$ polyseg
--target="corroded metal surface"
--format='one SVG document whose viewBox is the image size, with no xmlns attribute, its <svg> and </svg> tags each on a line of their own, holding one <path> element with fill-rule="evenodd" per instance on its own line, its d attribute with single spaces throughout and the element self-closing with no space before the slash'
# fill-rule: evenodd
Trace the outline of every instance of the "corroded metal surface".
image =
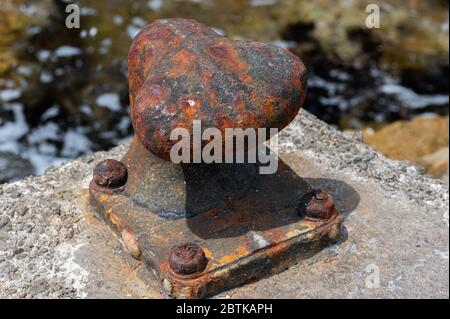
<svg viewBox="0 0 450 319">
<path fill-rule="evenodd" d="M 129 52 L 128 63 L 130 86 L 131 114 L 135 132 L 139 137 L 142 144 L 149 150 L 160 157 L 168 160 L 171 147 L 175 141 L 170 141 L 170 132 L 177 127 L 188 128 L 192 134 L 192 120 L 201 120 L 203 128 L 215 127 L 224 132 L 225 128 L 252 128 L 267 127 L 282 129 L 294 118 L 305 98 L 306 90 L 306 70 L 299 58 L 285 49 L 272 45 L 250 41 L 238 40 L 234 41 L 219 35 L 210 28 L 193 20 L 179 19 L 166 19 L 155 21 L 144 28 L 135 38 Z"/>
<path fill-rule="evenodd" d="M 312 190 L 310 186 L 284 163 L 280 160 L 278 172 L 272 175 L 255 175 L 242 193 L 229 196 L 225 190 L 231 186 L 232 180 L 223 180 L 223 184 L 217 183 L 213 176 L 207 179 L 202 189 L 222 197 L 221 201 L 209 209 L 199 209 L 195 215 L 182 218 L 162 215 L 134 202 L 125 189 L 112 195 L 102 192 L 95 188 L 90 188 L 91 204 L 122 238 L 126 248 L 132 256 L 141 260 L 153 271 L 167 295 L 174 298 L 199 298 L 213 295 L 226 289 L 248 283 L 263 277 L 280 272 L 292 265 L 315 254 L 332 240 L 337 239 L 343 218 L 341 214 L 335 210 L 325 218 L 309 219 L 299 216 L 298 205 L 301 199 Z M 188 271 L 189 274 L 181 274 L 175 266 L 169 266 L 173 247 L 187 242 L 193 243 L 202 249 L 208 262 L 204 265 L 201 261 L 194 272 Z M 191 187 L 196 187 L 194 181 L 188 181 L 182 195 L 187 205 L 201 205 L 202 200 L 196 191 L 192 192 Z M 159 185 L 164 188 L 170 185 L 170 180 L 159 180 Z M 165 201 L 164 194 L 160 194 L 160 200 Z"/>
<path fill-rule="evenodd" d="M 315 190 L 304 195 L 300 201 L 298 211 L 301 217 L 311 219 L 327 219 L 334 215 L 336 210 L 333 198 L 328 194 L 320 190 Z"/>
<path fill-rule="evenodd" d="M 208 261 L 202 248 L 198 245 L 194 243 L 190 242 L 177 245 L 172 248 L 168 260 L 169 266 L 172 271 L 179 275 L 185 276 L 186 275 L 190 275 L 202 272 L 207 265 Z"/>
<path fill-rule="evenodd" d="M 149 152 L 143 146 L 136 136 L 129 150 L 122 160 L 128 169 L 128 181 L 124 188 L 126 192 L 134 202 L 165 218 L 182 218 L 195 215 L 202 211 L 222 206 L 224 197 L 236 197 L 242 195 L 250 188 L 257 173 L 256 164 L 208 164 L 204 165 L 196 164 L 173 164 L 172 162 L 163 160 Z"/>
</svg>

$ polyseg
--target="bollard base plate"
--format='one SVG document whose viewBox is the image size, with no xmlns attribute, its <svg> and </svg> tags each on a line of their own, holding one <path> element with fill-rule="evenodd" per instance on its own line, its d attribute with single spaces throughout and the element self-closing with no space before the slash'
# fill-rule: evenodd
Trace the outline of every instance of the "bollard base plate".
<svg viewBox="0 0 450 319">
<path fill-rule="evenodd" d="M 281 272 L 296 263 L 317 253 L 330 242 L 329 237 L 335 238 L 341 226 L 343 219 L 342 213 L 337 212 L 327 220 L 310 220 L 301 218 L 297 211 L 300 198 L 312 189 L 305 180 L 298 176 L 287 165 L 280 161 L 276 174 L 268 175 L 255 175 L 242 193 L 231 196 L 225 195 L 219 204 L 216 200 L 213 207 L 202 210 L 197 210 L 195 214 L 181 217 L 177 215 L 160 214 L 134 201 L 132 194 L 127 193 L 127 188 L 118 192 L 106 193 L 95 187 L 90 186 L 90 205 L 111 227 L 122 239 L 124 246 L 132 256 L 143 261 L 160 282 L 165 294 L 172 298 L 201 298 L 210 296 L 231 288 L 258 280 L 269 275 Z M 206 267 L 201 273 L 188 276 L 181 276 L 173 272 L 168 265 L 168 259 L 171 247 L 186 242 L 194 242 L 203 249 L 208 260 Z"/>
</svg>

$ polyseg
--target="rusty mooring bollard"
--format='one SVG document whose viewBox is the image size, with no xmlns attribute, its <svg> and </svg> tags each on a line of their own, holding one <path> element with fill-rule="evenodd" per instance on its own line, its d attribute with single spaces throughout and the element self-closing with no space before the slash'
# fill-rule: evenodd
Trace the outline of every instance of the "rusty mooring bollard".
<svg viewBox="0 0 450 319">
<path fill-rule="evenodd" d="M 233 40 L 220 36 L 207 26 L 192 20 L 178 19 L 155 20 L 144 28 L 135 38 L 129 51 L 128 60 L 131 117 L 135 133 L 132 145 L 121 161 L 107 160 L 97 165 L 90 186 L 90 203 L 121 237 L 133 257 L 142 259 L 155 272 L 167 294 L 177 298 L 196 298 L 213 294 L 226 287 L 239 285 L 272 272 L 278 272 L 321 247 L 321 237 L 337 238 L 343 216 L 336 210 L 331 196 L 319 191 L 308 193 L 310 187 L 285 164 L 271 178 L 256 174 L 258 163 L 224 164 L 176 164 L 170 161 L 170 152 L 176 141 L 171 139 L 171 132 L 177 128 L 186 128 L 193 150 L 194 121 L 201 121 L 202 129 L 214 128 L 223 134 L 227 128 L 249 129 L 274 128 L 281 130 L 294 119 L 305 99 L 307 71 L 300 59 L 287 50 L 271 45 L 245 40 Z M 258 144 L 268 139 L 269 135 L 258 138 Z M 305 194 L 301 200 L 297 194 Z"/>
</svg>

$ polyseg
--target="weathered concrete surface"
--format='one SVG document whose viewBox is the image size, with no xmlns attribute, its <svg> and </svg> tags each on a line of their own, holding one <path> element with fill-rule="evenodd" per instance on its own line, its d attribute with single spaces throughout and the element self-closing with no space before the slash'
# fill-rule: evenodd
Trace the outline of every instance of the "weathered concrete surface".
<svg viewBox="0 0 450 319">
<path fill-rule="evenodd" d="M 312 258 L 282 273 L 243 287 L 223 293 L 217 297 L 282 298 L 364 298 L 368 297 L 449 298 L 449 186 L 424 174 L 423 170 L 402 162 L 388 160 L 364 144 L 358 135 L 350 136 L 333 129 L 303 110 L 300 116 L 281 133 L 281 157 L 285 162 L 298 163 L 291 168 L 311 183 L 332 193 L 340 210 L 344 213 L 346 230 L 337 244 L 327 248 Z M 75 297 L 97 298 L 102 297 L 141 297 L 156 298 L 163 297 L 155 280 L 143 280 L 146 270 L 124 253 L 121 245 L 105 225 L 91 214 L 82 212 L 82 194 L 86 191 L 94 164 L 106 158 L 120 158 L 128 148 L 126 143 L 108 152 L 98 153 L 49 170 L 43 176 L 28 178 L 14 183 L 0 185 L 0 298 Z M 373 287 L 378 282 L 374 278 L 375 270 L 379 271 L 379 287 Z"/>
</svg>

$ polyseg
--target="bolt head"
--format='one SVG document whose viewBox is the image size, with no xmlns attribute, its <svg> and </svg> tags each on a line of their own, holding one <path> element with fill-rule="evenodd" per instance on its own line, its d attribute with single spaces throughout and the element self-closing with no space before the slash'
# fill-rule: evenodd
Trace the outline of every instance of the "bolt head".
<svg viewBox="0 0 450 319">
<path fill-rule="evenodd" d="M 108 159 L 103 161 L 96 165 L 94 172 L 93 180 L 95 183 L 97 185 L 104 188 L 118 188 L 124 186 L 126 182 L 128 177 L 127 168 L 124 164 L 116 160 Z"/>
<path fill-rule="evenodd" d="M 169 258 L 169 265 L 172 271 L 180 275 L 191 275 L 200 272 L 204 270 L 206 266 L 208 261 L 206 257 L 202 248 L 194 243 L 185 243 L 180 245 L 174 246 L 171 250 Z"/>
<path fill-rule="evenodd" d="M 335 208 L 334 201 L 332 196 L 320 190 L 315 190 L 306 194 L 301 198 L 298 208 L 298 212 L 301 218 L 306 218 L 316 220 L 320 220 L 327 219 L 331 218 L 335 213 Z"/>
</svg>

